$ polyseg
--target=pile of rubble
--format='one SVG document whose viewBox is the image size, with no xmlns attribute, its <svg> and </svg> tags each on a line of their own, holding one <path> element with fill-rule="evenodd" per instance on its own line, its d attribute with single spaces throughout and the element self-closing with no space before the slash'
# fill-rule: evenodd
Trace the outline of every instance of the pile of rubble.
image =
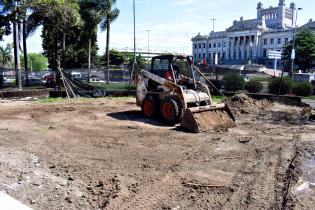
<svg viewBox="0 0 315 210">
<path fill-rule="evenodd" d="M 233 96 L 226 101 L 224 102 L 228 104 L 232 111 L 237 116 L 241 114 L 251 114 L 249 113 L 255 114 L 259 113 L 259 112 L 267 109 L 273 104 L 269 101 L 264 99 L 265 100 L 255 100 L 243 93 L 241 93 Z"/>
</svg>

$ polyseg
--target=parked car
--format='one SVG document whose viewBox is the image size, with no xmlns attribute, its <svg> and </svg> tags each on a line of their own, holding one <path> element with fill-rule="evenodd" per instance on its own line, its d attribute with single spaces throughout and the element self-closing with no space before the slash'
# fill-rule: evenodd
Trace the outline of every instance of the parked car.
<svg viewBox="0 0 315 210">
<path fill-rule="evenodd" d="M 4 81 L 3 79 L 4 84 L 14 83 L 15 82 L 15 78 L 11 77 L 4 77 Z"/>
<path fill-rule="evenodd" d="M 95 83 L 105 83 L 105 81 L 103 80 L 97 79 L 99 78 L 90 78 L 90 82 Z"/>
<path fill-rule="evenodd" d="M 39 78 L 30 78 L 29 81 L 29 85 L 33 85 L 35 86 L 40 85 L 44 85 L 46 84 L 46 80 L 43 80 Z M 24 78 L 22 81 L 23 86 L 24 85 L 26 85 L 26 81 Z"/>
</svg>

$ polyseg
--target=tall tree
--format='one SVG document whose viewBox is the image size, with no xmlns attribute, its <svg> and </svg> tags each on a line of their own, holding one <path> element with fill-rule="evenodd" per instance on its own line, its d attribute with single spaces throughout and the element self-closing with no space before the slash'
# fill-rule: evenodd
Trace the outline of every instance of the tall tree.
<svg viewBox="0 0 315 210">
<path fill-rule="evenodd" d="M 109 54 L 110 36 L 110 24 L 115 21 L 118 17 L 120 12 L 119 9 L 112 7 L 116 4 L 117 0 L 92 0 L 92 2 L 96 3 L 96 7 L 95 8 L 101 18 L 100 26 L 101 30 L 106 31 L 107 31 L 106 38 L 106 47 L 105 51 L 107 59 L 106 65 L 107 75 L 105 70 L 104 75 L 107 79 L 107 83 L 109 83 L 109 68 L 110 58 Z"/>
<path fill-rule="evenodd" d="M 308 29 L 303 29 L 303 30 L 299 32 L 296 36 L 296 47 L 295 45 L 296 53 L 295 64 L 299 66 L 299 68 L 305 72 L 310 69 L 311 69 L 314 64 L 312 63 L 315 59 L 315 34 L 311 31 Z M 294 44 L 291 42 L 284 47 L 284 58 L 286 61 L 290 61 L 291 57 L 292 45 Z"/>
<path fill-rule="evenodd" d="M 60 1 L 44 0 L 33 0 L 31 6 L 32 13 L 28 19 L 28 29 L 27 33 L 30 34 L 34 32 L 38 27 L 38 26 L 42 25 L 42 33 L 44 54 L 48 57 L 50 67 L 56 67 L 59 60 L 61 63 L 65 64 L 66 44 L 67 41 L 78 41 L 74 36 L 79 30 L 81 22 L 79 11 L 79 4 L 77 0 Z"/>
</svg>

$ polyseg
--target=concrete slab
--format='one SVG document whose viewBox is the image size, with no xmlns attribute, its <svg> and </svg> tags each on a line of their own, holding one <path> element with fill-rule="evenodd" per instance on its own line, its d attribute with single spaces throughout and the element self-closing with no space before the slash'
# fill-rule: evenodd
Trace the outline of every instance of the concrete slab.
<svg viewBox="0 0 315 210">
<path fill-rule="evenodd" d="M 3 210 L 32 210 L 31 208 L 23 204 L 17 200 L 7 194 L 3 192 L 0 192 L 0 209 Z"/>
</svg>

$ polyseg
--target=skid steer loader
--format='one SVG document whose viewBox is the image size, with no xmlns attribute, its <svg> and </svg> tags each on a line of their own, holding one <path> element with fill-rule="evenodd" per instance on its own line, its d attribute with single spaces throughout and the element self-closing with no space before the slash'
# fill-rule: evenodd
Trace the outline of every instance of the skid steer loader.
<svg viewBox="0 0 315 210">
<path fill-rule="evenodd" d="M 137 90 L 136 95 L 137 101 L 137 105 L 141 107 L 142 112 L 147 118 L 160 117 L 167 125 L 174 125 L 178 123 L 186 129 L 192 132 L 201 132 L 233 127 L 235 126 L 235 118 L 227 105 L 223 103 L 217 104 L 213 102 L 208 86 L 204 83 L 207 79 L 199 70 L 194 67 L 190 58 L 185 56 L 165 55 L 153 57 L 151 63 L 151 67 L 149 71 L 142 69 L 137 75 Z"/>
</svg>

